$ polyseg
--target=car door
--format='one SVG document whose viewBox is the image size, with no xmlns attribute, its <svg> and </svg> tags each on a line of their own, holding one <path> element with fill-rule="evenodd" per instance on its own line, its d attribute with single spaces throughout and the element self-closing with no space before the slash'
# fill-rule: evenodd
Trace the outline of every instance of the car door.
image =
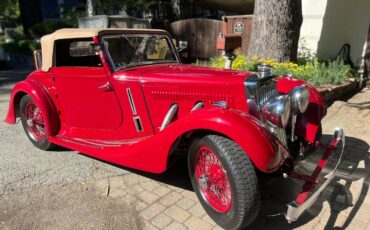
<svg viewBox="0 0 370 230">
<path fill-rule="evenodd" d="M 74 127 L 90 129 L 115 129 L 119 128 L 122 122 L 122 112 L 116 95 L 108 79 L 107 74 L 104 69 L 99 58 L 89 44 L 93 41 L 82 39 L 66 39 L 56 41 L 55 48 L 55 67 L 52 68 L 57 95 L 57 99 L 60 109 L 60 115 L 62 123 L 70 127 Z"/>
</svg>

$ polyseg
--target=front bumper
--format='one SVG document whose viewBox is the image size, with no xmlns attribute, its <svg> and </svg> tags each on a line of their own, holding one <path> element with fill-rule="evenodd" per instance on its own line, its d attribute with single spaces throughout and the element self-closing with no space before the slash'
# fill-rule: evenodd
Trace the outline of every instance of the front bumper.
<svg viewBox="0 0 370 230">
<path fill-rule="evenodd" d="M 341 162 L 344 150 L 345 144 L 345 138 L 344 133 L 342 129 L 336 129 L 332 140 L 329 145 L 325 145 L 320 143 L 316 143 L 317 146 L 326 149 L 322 157 L 317 164 L 316 167 L 311 176 L 306 176 L 294 173 L 294 171 L 290 176 L 295 178 L 304 180 L 305 182 L 302 188 L 301 192 L 295 200 L 287 204 L 288 208 L 285 216 L 289 223 L 295 221 L 309 208 L 313 205 L 321 193 L 329 184 L 335 176 L 337 168 Z M 318 179 L 319 175 L 329 159 L 333 156 L 333 152 L 337 149 L 337 145 L 341 142 L 342 147 L 338 161 L 333 170 L 327 175 L 327 179 L 316 191 L 312 193 L 318 183 Z"/>
</svg>

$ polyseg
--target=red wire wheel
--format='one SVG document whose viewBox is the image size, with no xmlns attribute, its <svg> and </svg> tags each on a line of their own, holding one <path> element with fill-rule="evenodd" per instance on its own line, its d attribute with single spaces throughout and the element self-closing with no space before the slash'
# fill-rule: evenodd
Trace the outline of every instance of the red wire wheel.
<svg viewBox="0 0 370 230">
<path fill-rule="evenodd" d="M 40 149 L 44 150 L 48 150 L 53 149 L 54 145 L 48 141 L 46 130 L 45 118 L 40 109 L 35 102 L 28 94 L 22 97 L 20 104 L 20 115 L 23 127 L 28 137 L 33 144 Z"/>
<path fill-rule="evenodd" d="M 212 208 L 221 213 L 225 213 L 229 211 L 232 205 L 232 194 L 229 181 L 227 175 L 226 171 L 223 167 L 221 162 L 213 150 L 206 146 L 201 146 L 198 150 L 196 155 L 195 170 L 195 175 L 198 181 L 200 189 L 202 194 Z"/>
<path fill-rule="evenodd" d="M 28 101 L 25 106 L 24 109 L 24 116 L 26 120 L 28 131 L 31 137 L 37 140 L 43 140 L 46 136 L 45 129 L 45 125 L 41 111 L 33 101 Z"/>
<path fill-rule="evenodd" d="M 258 179 L 254 169 L 254 167 L 247 154 L 241 149 L 239 145 L 232 140 L 226 137 L 214 134 L 210 134 L 201 137 L 197 137 L 192 140 L 188 153 L 188 167 L 191 181 L 194 191 L 203 207 L 209 216 L 221 227 L 227 229 L 242 229 L 250 224 L 257 217 L 260 205 L 260 199 Z"/>
</svg>

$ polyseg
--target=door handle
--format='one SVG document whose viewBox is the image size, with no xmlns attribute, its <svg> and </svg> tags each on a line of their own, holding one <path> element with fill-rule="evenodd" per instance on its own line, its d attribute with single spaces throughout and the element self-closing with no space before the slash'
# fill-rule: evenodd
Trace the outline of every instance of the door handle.
<svg viewBox="0 0 370 230">
<path fill-rule="evenodd" d="M 104 91 L 109 91 L 113 90 L 113 89 L 110 83 L 108 82 L 98 87 L 100 89 L 104 89 Z"/>
</svg>

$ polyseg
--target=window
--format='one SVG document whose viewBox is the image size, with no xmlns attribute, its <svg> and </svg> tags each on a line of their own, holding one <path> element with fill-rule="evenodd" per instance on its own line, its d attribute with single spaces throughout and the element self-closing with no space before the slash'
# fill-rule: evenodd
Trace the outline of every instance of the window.
<svg viewBox="0 0 370 230">
<path fill-rule="evenodd" d="M 74 41 L 76 42 L 71 42 L 70 45 L 69 52 L 71 57 L 82 57 L 91 56 L 95 56 L 96 54 L 92 46 L 91 45 L 91 41 Z"/>
<path fill-rule="evenodd" d="M 96 53 L 91 45 L 93 41 L 90 39 L 65 39 L 61 40 L 56 40 L 55 48 L 56 66 L 60 66 L 89 67 L 98 67 L 102 66 L 100 59 L 97 53 Z"/>
<path fill-rule="evenodd" d="M 177 57 L 171 45 L 168 37 L 164 35 L 138 34 L 128 34 L 124 35 L 107 36 L 103 38 L 103 43 L 105 51 L 107 52 L 109 56 L 113 66 L 116 70 L 121 68 L 139 65 L 155 64 L 159 63 L 174 62 L 178 62 Z"/>
</svg>

